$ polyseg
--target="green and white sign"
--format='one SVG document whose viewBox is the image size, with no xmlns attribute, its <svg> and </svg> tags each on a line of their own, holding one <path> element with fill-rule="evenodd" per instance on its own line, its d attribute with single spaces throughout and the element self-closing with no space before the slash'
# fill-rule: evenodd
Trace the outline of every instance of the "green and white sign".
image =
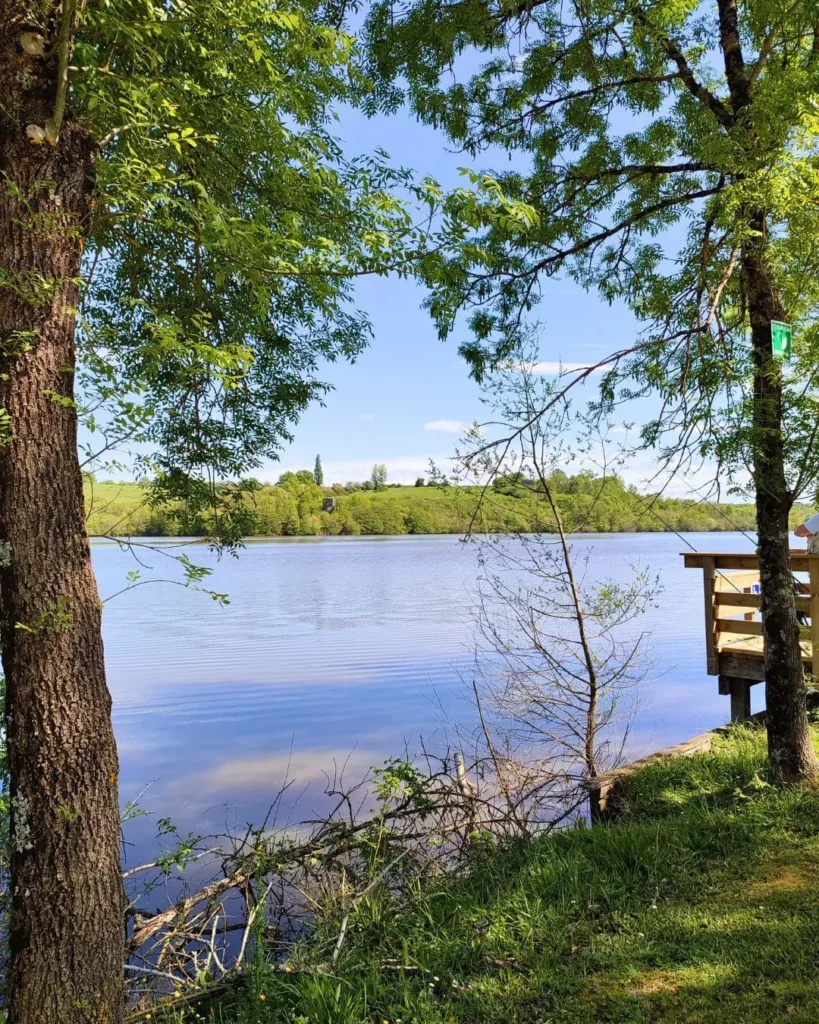
<svg viewBox="0 0 819 1024">
<path fill-rule="evenodd" d="M 792 346 L 793 330 L 791 325 L 782 322 L 771 321 L 771 339 L 772 353 L 774 357 L 790 361 L 792 352 Z"/>
</svg>

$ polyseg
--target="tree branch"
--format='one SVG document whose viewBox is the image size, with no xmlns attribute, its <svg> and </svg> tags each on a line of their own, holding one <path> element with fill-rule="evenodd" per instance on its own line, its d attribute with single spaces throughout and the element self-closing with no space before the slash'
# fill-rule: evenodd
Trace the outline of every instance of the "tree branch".
<svg viewBox="0 0 819 1024">
<path fill-rule="evenodd" d="M 764 39 L 757 59 L 748 77 L 748 85 L 752 88 L 764 67 L 772 50 L 776 35 L 776 29 L 771 29 Z"/>
<path fill-rule="evenodd" d="M 596 172 L 592 175 L 586 176 L 580 174 L 568 176 L 563 180 L 569 182 L 584 182 L 591 183 L 603 177 L 624 176 L 634 177 L 646 175 L 666 175 L 680 173 L 707 171 L 712 171 L 716 169 L 698 161 L 691 161 L 675 164 L 640 164 L 624 165 L 614 168 L 606 168 Z"/>
<path fill-rule="evenodd" d="M 76 0 L 64 0 L 56 48 L 58 59 L 57 84 L 54 107 L 52 115 L 45 124 L 46 139 L 56 146 L 67 102 L 68 86 L 68 67 L 72 36 L 76 11 Z"/>
<path fill-rule="evenodd" d="M 561 95 L 534 106 L 522 116 L 532 116 L 546 111 L 560 104 L 572 100 L 592 96 L 612 90 L 632 85 L 647 84 L 660 84 L 676 80 L 681 77 L 677 72 L 663 75 L 642 75 L 624 79 L 602 82 L 586 89 L 578 90 Z"/>
<path fill-rule="evenodd" d="M 735 115 L 749 106 L 751 101 L 749 80 L 745 72 L 745 65 L 741 45 L 736 0 L 717 0 L 719 16 L 720 46 L 722 51 L 726 77 Z"/>
<path fill-rule="evenodd" d="M 672 196 L 644 208 L 625 220 L 569 247 L 552 254 L 541 261 L 525 274 L 517 275 L 521 277 L 539 273 L 551 266 L 588 249 L 627 229 L 654 214 L 676 205 L 715 195 L 722 189 L 718 186 L 699 190 L 679 196 Z"/>
<path fill-rule="evenodd" d="M 647 32 L 656 38 L 668 57 L 676 64 L 681 78 L 689 91 L 693 95 L 710 110 L 723 127 L 730 128 L 733 123 L 733 116 L 721 100 L 706 88 L 696 77 L 691 67 L 676 42 L 665 32 L 652 26 L 649 21 L 645 12 L 641 8 L 635 7 L 633 17 L 635 22 Z"/>
</svg>

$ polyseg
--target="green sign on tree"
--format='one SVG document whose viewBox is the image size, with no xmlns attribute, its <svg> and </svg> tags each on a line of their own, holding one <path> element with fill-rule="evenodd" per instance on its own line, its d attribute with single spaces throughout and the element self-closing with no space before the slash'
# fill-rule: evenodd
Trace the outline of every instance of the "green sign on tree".
<svg viewBox="0 0 819 1024">
<path fill-rule="evenodd" d="M 793 330 L 791 325 L 782 322 L 771 321 L 771 344 L 774 357 L 781 358 L 787 361 L 791 360 Z"/>
</svg>

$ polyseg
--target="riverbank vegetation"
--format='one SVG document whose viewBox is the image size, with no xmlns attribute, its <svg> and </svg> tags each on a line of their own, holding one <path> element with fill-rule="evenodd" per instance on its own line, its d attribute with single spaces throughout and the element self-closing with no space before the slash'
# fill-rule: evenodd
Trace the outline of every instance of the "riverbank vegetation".
<svg viewBox="0 0 819 1024">
<path fill-rule="evenodd" d="M 543 500 L 523 483 L 504 477 L 485 493 L 479 487 L 390 485 L 377 489 L 357 483 L 319 487 L 307 470 L 276 485 L 258 484 L 240 493 L 235 485 L 223 485 L 220 502 L 232 502 L 241 493 L 248 536 L 385 535 L 416 534 L 461 534 L 469 530 L 493 533 L 522 532 L 550 529 L 553 519 Z M 613 475 L 604 480 L 585 473 L 570 475 L 559 473 L 552 482 L 572 532 L 716 531 L 756 530 L 753 505 L 701 502 L 696 500 L 642 495 Z M 135 536 L 188 536 L 202 533 L 201 517 L 193 523 L 180 500 L 160 507 L 152 507 L 147 484 L 85 481 L 88 530 L 92 535 Z M 801 522 L 808 513 L 805 507 L 794 508 L 793 523 Z M 323 511 L 325 499 L 335 500 L 334 511 Z"/>
<path fill-rule="evenodd" d="M 328 392 L 327 363 L 357 358 L 373 335 L 355 280 L 393 275 L 419 280 L 439 338 L 456 336 L 475 380 L 507 362 L 517 371 L 534 304 L 553 278 L 567 278 L 634 316 L 634 332 L 607 322 L 592 346 L 556 324 L 534 366 L 556 374 L 538 417 L 570 401 L 576 386 L 598 377 L 590 417 L 646 415 L 633 451 L 652 450 L 671 476 L 703 462 L 724 482 L 752 477 L 756 503 L 771 777 L 801 785 L 819 778 L 809 727 L 787 532 L 794 501 L 817 490 L 817 322 L 816 16 L 811 4 L 586 4 L 406 3 L 378 0 L 362 9 L 315 0 L 190 0 L 160 3 L 0 0 L 0 254 L 0 642 L 5 680 L 10 807 L 8 969 L 3 971 L 11 1024 L 121 1024 L 125 895 L 120 861 L 119 766 L 105 671 L 100 600 L 88 549 L 81 469 L 106 463 L 155 476 L 130 508 L 89 495 L 92 532 L 195 534 L 229 547 L 248 535 L 549 531 L 549 515 L 522 479 L 501 476 L 477 513 L 476 492 L 452 487 L 390 489 L 380 464 L 365 488 L 324 491 L 322 467 L 267 489 L 244 479 L 281 453 L 305 409 Z M 661 951 L 651 970 L 716 964 L 714 974 L 672 984 L 705 994 L 736 984 L 747 1020 L 762 977 L 789 1019 L 817 1017 L 799 948 L 750 915 L 726 926 L 732 952 L 675 960 L 673 919 L 657 937 L 648 925 L 668 891 L 683 915 L 741 898 L 720 880 L 743 847 L 744 803 L 725 811 L 706 828 L 701 821 L 662 849 L 656 820 L 619 854 L 598 837 L 605 868 L 575 859 L 565 882 L 550 890 L 551 847 L 510 845 L 456 878 L 450 903 L 433 878 L 409 884 L 373 894 L 371 939 L 354 929 L 333 972 L 308 971 L 287 1008 L 287 989 L 250 991 L 247 1022 L 274 1007 L 304 1020 L 449 1020 L 570 1017 L 623 1019 L 635 1006 L 588 999 L 588 978 L 618 976 L 595 947 L 597 920 L 614 952 L 633 917 Z M 566 512 L 566 531 L 751 526 L 751 514 L 643 499 L 612 479 L 566 491 L 551 487 Z M 331 129 L 351 109 L 373 116 L 403 107 L 472 165 L 448 193 L 421 168 L 394 168 L 381 150 L 355 157 Z M 793 791 L 754 801 L 773 834 L 799 828 L 787 808 L 812 800 Z M 470 904 L 469 884 L 500 896 L 533 877 L 521 900 Z M 687 848 L 715 887 L 685 886 Z M 198 972 L 195 947 L 178 931 L 168 947 Z M 583 979 L 556 1003 L 563 961 Z M 655 865 L 679 868 L 669 881 L 643 868 L 654 833 Z M 751 862 L 761 826 L 750 816 L 742 868 Z M 545 894 L 563 895 L 570 906 L 553 920 Z M 739 967 L 745 942 L 754 947 L 753 974 Z M 186 581 L 204 572 L 185 560 Z M 555 363 L 568 355 L 595 363 Z"/>
<path fill-rule="evenodd" d="M 209 1008 L 197 1005 L 198 1018 L 176 1009 L 164 1019 L 176 1021 L 208 1020 L 220 1024 L 361 1024 L 373 1021 L 408 1024 L 485 1024 L 514 1021 L 524 1024 L 615 1022 L 730 1022 L 753 1024 L 786 1020 L 811 1024 L 819 1017 L 819 984 L 814 967 L 819 953 L 819 893 L 814 883 L 819 861 L 819 794 L 813 789 L 776 787 L 767 772 L 764 729 L 737 726 L 706 755 L 655 762 L 632 777 L 625 790 L 624 819 L 606 826 L 578 826 L 540 838 L 507 842 L 474 835 L 468 860 L 456 874 L 421 879 L 396 869 L 390 886 L 378 885 L 357 903 L 335 962 L 343 911 L 326 907 L 313 936 L 270 963 L 261 943 L 243 978 Z"/>
<path fill-rule="evenodd" d="M 376 1020 L 418 1024 L 673 1021 L 814 1019 L 819 1003 L 812 965 L 819 942 L 809 937 L 819 919 L 819 899 L 799 900 L 818 857 L 819 796 L 812 788 L 779 788 L 760 727 L 741 726 L 718 738 L 709 755 L 654 761 L 621 778 L 608 825 L 586 825 L 583 813 L 590 781 L 623 762 L 635 692 L 647 669 L 644 636 L 632 627 L 661 584 L 643 572 L 624 582 L 589 579 L 582 558 L 575 564 L 566 528 L 573 505 L 557 496 L 581 494 L 583 479 L 562 474 L 564 415 L 531 417 L 545 403 L 540 377 L 519 370 L 491 384 L 499 407 L 514 409 L 529 426 L 499 460 L 476 434 L 462 458 L 465 473 L 490 474 L 493 495 L 520 501 L 542 500 L 554 519 L 555 536 L 520 531 L 481 540 L 476 617 L 478 636 L 471 681 L 476 719 L 472 739 L 459 727 L 459 741 L 469 746 L 430 763 L 429 754 L 375 771 L 363 798 L 330 785 L 351 817 L 324 823 L 308 851 L 270 847 L 260 833 L 252 848 L 264 850 L 251 907 L 255 954 L 221 977 L 221 987 L 199 993 L 184 962 L 177 969 L 184 998 L 216 1024 L 361 1024 Z M 188 932 L 167 932 L 161 949 L 202 948 L 201 898 Z M 307 898 L 307 932 L 283 934 L 281 921 L 292 921 L 293 890 Z M 619 480 L 593 481 L 598 502 L 611 482 L 633 497 Z M 254 910 L 275 889 L 270 909 Z"/>
</svg>

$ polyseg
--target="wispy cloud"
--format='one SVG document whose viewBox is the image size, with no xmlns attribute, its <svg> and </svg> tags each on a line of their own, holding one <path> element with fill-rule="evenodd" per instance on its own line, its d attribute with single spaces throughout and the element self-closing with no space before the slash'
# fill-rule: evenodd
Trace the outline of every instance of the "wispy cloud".
<svg viewBox="0 0 819 1024">
<path fill-rule="evenodd" d="M 468 428 L 468 424 L 464 421 L 455 419 L 441 419 L 437 420 L 424 422 L 424 431 L 435 431 L 460 434 Z"/>
<path fill-rule="evenodd" d="M 219 792 L 234 792 L 260 788 L 275 789 L 287 780 L 303 783 L 320 781 L 337 772 L 359 779 L 367 774 L 370 766 L 382 760 L 382 755 L 372 751 L 352 751 L 341 749 L 293 751 L 286 754 L 226 760 L 206 774 L 201 781 L 206 789 Z"/>
<path fill-rule="evenodd" d="M 368 413 L 362 414 L 358 417 L 359 422 L 366 423 L 372 423 L 375 419 L 375 415 Z"/>
</svg>

